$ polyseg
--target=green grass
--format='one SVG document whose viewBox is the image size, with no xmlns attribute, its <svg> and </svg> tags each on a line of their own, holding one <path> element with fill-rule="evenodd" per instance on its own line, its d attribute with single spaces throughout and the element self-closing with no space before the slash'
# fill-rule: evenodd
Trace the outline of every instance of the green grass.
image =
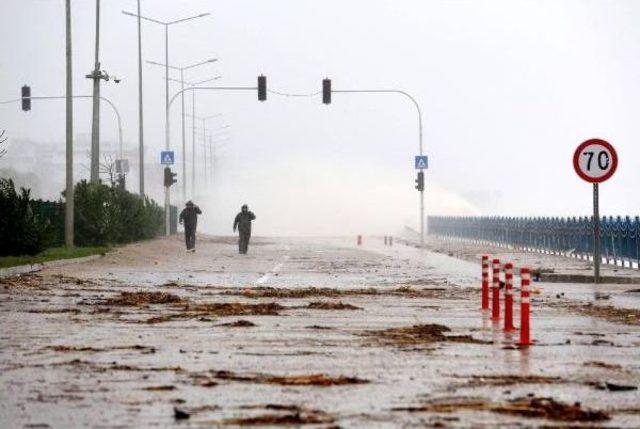
<svg viewBox="0 0 640 429">
<path fill-rule="evenodd" d="M 109 247 L 79 247 L 71 249 L 64 247 L 57 247 L 48 249 L 34 256 L 10 256 L 0 257 L 0 268 L 4 268 L 23 265 L 34 264 L 64 259 L 76 258 L 99 254 L 103 254 L 109 251 Z"/>
</svg>

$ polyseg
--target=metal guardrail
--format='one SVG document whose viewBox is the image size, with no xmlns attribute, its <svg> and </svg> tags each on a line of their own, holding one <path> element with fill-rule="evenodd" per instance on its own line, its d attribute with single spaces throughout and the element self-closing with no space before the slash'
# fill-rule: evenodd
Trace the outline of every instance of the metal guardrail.
<svg viewBox="0 0 640 429">
<path fill-rule="evenodd" d="M 555 254 L 589 260 L 593 260 L 593 223 L 591 217 L 566 218 L 550 217 L 523 218 L 513 217 L 447 217 L 433 216 L 428 218 L 428 226 L 429 234 L 436 236 L 481 242 L 497 246 L 516 248 L 527 251 Z M 601 217 L 600 224 L 602 255 L 604 263 L 625 267 L 640 268 L 640 217 Z"/>
</svg>

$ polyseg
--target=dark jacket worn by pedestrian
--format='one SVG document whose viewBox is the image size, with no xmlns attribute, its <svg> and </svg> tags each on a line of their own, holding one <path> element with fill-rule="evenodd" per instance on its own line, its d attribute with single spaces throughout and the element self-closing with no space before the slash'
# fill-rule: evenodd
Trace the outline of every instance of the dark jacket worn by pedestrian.
<svg viewBox="0 0 640 429">
<path fill-rule="evenodd" d="M 185 227 L 189 227 L 189 228 L 197 226 L 197 215 L 203 214 L 200 209 L 197 205 L 188 205 L 181 212 L 179 217 L 180 223 L 184 222 Z"/>
<path fill-rule="evenodd" d="M 184 223 L 185 240 L 187 249 L 187 251 L 195 252 L 196 233 L 197 223 L 197 217 L 202 213 L 199 207 L 195 205 L 191 201 L 187 201 L 185 209 L 184 208 L 180 214 L 179 218 L 180 224 Z"/>
<path fill-rule="evenodd" d="M 257 219 L 253 212 L 246 210 L 248 211 L 240 211 L 235 218 L 233 228 L 234 232 L 237 228 L 241 233 L 251 233 L 251 221 Z"/>
<path fill-rule="evenodd" d="M 234 233 L 237 228 L 239 232 L 239 254 L 247 254 L 248 248 L 249 243 L 251 235 L 251 222 L 257 218 L 253 213 L 254 212 L 249 211 L 247 205 L 243 205 L 241 211 L 235 218 L 233 227 Z"/>
</svg>

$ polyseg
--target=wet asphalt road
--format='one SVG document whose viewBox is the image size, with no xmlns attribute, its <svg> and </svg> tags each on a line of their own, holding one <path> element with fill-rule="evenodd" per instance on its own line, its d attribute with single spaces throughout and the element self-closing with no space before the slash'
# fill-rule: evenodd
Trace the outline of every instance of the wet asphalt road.
<svg viewBox="0 0 640 429">
<path fill-rule="evenodd" d="M 239 255 L 233 239 L 200 238 L 196 254 L 185 254 L 178 236 L 122 247 L 100 260 L 42 271 L 39 275 L 0 281 L 0 427 L 199 427 L 304 424 L 314 427 L 530 427 L 596 424 L 600 427 L 640 427 L 640 394 L 638 390 L 612 391 L 610 386 L 640 387 L 640 319 L 621 322 L 579 311 L 575 305 L 591 298 L 574 284 L 563 298 L 556 298 L 559 285 L 535 284 L 533 331 L 537 344 L 525 350 L 514 347 L 517 334 L 510 337 L 478 311 L 480 265 L 399 245 L 385 248 L 380 240 L 367 239 L 360 249 L 347 239 L 256 239 L 247 256 Z M 581 409 L 604 412 L 596 421 L 563 420 L 531 409 L 514 410 L 514 404 L 544 396 L 569 405 L 580 402 Z M 417 338 L 384 330 L 436 323 L 450 329 L 445 335 L 459 338 Z M 605 303 L 638 309 L 638 298 L 623 288 L 606 286 L 613 298 Z M 140 297 L 139 292 L 166 292 L 158 303 L 122 301 L 123 296 Z"/>
</svg>

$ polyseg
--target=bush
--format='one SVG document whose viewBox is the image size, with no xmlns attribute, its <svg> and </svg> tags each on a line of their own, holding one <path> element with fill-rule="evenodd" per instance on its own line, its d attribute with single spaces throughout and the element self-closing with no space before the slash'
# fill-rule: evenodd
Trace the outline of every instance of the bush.
<svg viewBox="0 0 640 429">
<path fill-rule="evenodd" d="M 76 185 L 74 198 L 75 226 L 75 240 L 77 245 L 84 246 L 99 246 L 109 244 L 130 242 L 154 237 L 163 231 L 163 210 L 152 200 L 131 193 L 116 186 L 110 186 L 82 181 Z"/>
<path fill-rule="evenodd" d="M 0 256 L 13 255 L 34 255 L 45 249 L 53 234 L 53 229 L 50 221 L 33 210 L 29 189 L 21 188 L 19 194 L 16 190 L 14 183 L 11 179 L 0 179 Z"/>
<path fill-rule="evenodd" d="M 164 231 L 164 211 L 152 200 L 129 192 L 118 187 L 81 181 L 75 186 L 74 201 L 75 245 L 80 246 L 102 246 L 129 242 L 153 238 Z M 64 238 L 64 221 L 65 203 L 34 200 L 30 199 L 30 191 L 23 188 L 18 193 L 12 180 L 0 178 L 0 256 L 15 255 L 35 255 L 46 248 L 62 245 Z"/>
</svg>

